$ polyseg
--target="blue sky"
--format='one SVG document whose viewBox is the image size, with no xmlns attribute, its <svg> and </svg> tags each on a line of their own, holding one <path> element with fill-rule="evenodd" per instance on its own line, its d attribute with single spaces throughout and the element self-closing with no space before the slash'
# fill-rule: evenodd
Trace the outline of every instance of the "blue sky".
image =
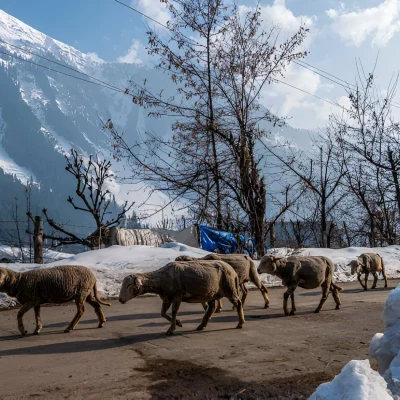
<svg viewBox="0 0 400 400">
<path fill-rule="evenodd" d="M 360 58 L 366 72 L 371 71 L 379 51 L 379 61 L 377 71 L 380 87 L 384 91 L 393 73 L 397 73 L 400 57 L 398 50 L 400 46 L 400 0 L 261 0 L 262 16 L 266 24 L 276 23 L 282 28 L 281 36 L 285 37 L 297 30 L 301 22 L 305 23 L 311 31 L 305 47 L 310 53 L 306 61 L 311 64 L 350 82 L 354 82 L 357 71 L 355 61 Z M 141 16 L 111 0 L 0 0 L 0 8 L 31 26 L 52 37 L 75 47 L 85 53 L 95 53 L 104 60 L 134 63 L 150 63 L 144 47 L 146 43 L 146 22 Z M 282 85 L 269 86 L 264 94 L 263 103 L 279 115 L 292 117 L 291 124 L 296 127 L 311 128 L 323 126 L 332 110 L 341 110 L 303 93 Z M 288 69 L 285 81 L 318 96 L 347 106 L 346 91 L 339 85 L 333 83 L 303 68 L 293 65 Z M 164 24 L 168 19 L 168 14 L 159 0 L 123 0 Z M 253 7 L 257 2 L 248 0 L 237 0 L 242 7 Z M 400 95 L 396 99 L 400 104 Z"/>
<path fill-rule="evenodd" d="M 17 18 L 36 29 L 60 41 L 73 46 L 83 52 L 95 52 L 106 61 L 114 61 L 129 48 L 133 37 L 140 37 L 144 39 L 145 25 L 141 16 L 111 0 L 70 0 L 66 1 L 58 0 L 0 0 L 0 8 L 9 14 Z"/>
</svg>

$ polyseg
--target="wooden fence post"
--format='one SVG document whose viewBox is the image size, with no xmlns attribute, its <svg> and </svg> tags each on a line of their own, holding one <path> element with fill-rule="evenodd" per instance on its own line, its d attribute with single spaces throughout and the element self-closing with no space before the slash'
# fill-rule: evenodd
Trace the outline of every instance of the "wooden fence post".
<svg viewBox="0 0 400 400">
<path fill-rule="evenodd" d="M 42 264 L 43 262 L 43 221 L 42 217 L 38 216 L 35 216 L 34 227 L 34 262 L 37 263 Z"/>
</svg>

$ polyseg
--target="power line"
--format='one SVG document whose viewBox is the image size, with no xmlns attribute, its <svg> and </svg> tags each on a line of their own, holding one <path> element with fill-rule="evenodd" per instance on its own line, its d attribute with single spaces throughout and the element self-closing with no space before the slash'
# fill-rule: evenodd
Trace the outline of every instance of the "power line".
<svg viewBox="0 0 400 400">
<path fill-rule="evenodd" d="M 294 63 L 328 80 L 345 88 L 351 87 L 356 88 L 356 85 L 350 83 L 330 73 L 316 67 L 302 60 L 293 60 Z M 135 8 L 128 5 L 119 0 L 113 0 L 116 2 L 128 8 L 150 20 L 169 30 L 174 33 L 176 33 L 172 29 L 149 16 L 140 11 Z M 305 93 L 334 105 L 344 108 L 338 104 L 329 101 L 312 94 L 308 92 L 298 88 L 294 86 L 278 80 L 278 81 L 298 90 L 302 91 Z M 400 108 L 394 103 L 390 104 L 396 108 Z M 193 40 L 182 34 L 180 34 L 190 40 Z M 329 76 L 336 79 L 337 81 L 328 77 Z M 344 83 L 337 82 L 339 81 L 340 81 Z M 346 85 L 342 84 L 345 83 Z"/>
<path fill-rule="evenodd" d="M 140 11 L 133 7 L 123 2 L 118 0 L 113 0 L 123 6 L 124 6 L 141 15 L 150 20 L 167 29 L 174 33 L 186 38 L 188 40 L 197 45 L 201 46 L 201 44 L 189 37 L 180 32 L 174 31 L 166 25 L 156 20 Z"/>
<path fill-rule="evenodd" d="M 302 92 L 314 97 L 320 100 L 335 106 L 339 107 L 348 112 L 350 112 L 351 111 L 346 108 L 337 103 L 332 102 L 316 95 L 309 92 L 303 89 L 301 89 L 295 86 L 288 83 L 275 78 L 273 79 L 283 84 Z"/>
<path fill-rule="evenodd" d="M 0 54 L 3 54 L 20 60 L 48 70 L 64 75 L 89 83 L 109 89 L 120 93 L 124 93 L 124 90 L 120 89 L 115 89 L 109 86 L 94 82 L 93 81 L 78 77 L 58 70 L 45 66 L 23 58 L 10 53 L 4 52 L 0 50 Z"/>
<path fill-rule="evenodd" d="M 12 44 L 4 40 L 0 39 L 0 42 L 2 42 L 12 47 L 20 50 L 28 54 L 30 54 L 43 59 L 50 62 L 58 65 L 62 67 L 73 71 L 88 77 L 105 85 L 110 86 L 110 88 L 116 89 L 117 90 L 121 90 L 121 89 L 108 83 L 76 69 L 67 65 L 65 65 L 61 63 L 40 55 L 36 53 L 30 51 L 18 46 Z M 28 45 L 28 46 L 32 48 L 33 47 Z"/>
</svg>

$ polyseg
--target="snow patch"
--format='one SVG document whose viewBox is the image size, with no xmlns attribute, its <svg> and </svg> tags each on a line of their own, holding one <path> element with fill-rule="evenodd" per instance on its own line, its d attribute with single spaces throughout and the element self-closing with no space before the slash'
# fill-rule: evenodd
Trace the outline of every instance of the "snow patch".
<svg viewBox="0 0 400 400">
<path fill-rule="evenodd" d="M 358 399 L 362 400 L 367 399 L 400 399 L 400 285 L 391 292 L 386 301 L 383 316 L 386 326 L 384 334 L 378 332 L 372 339 L 370 345 L 370 355 L 374 357 L 378 362 L 380 375 L 371 368 L 368 360 L 361 361 L 353 360 L 348 363 L 342 370 L 340 374 L 331 382 L 320 385 L 315 392 L 310 398 L 310 400 L 332 400 Z"/>
<path fill-rule="evenodd" d="M 5 134 L 6 124 L 2 118 L 2 111 L 0 107 L 0 168 L 5 172 L 3 173 L 14 175 L 25 185 L 27 184 L 31 177 L 36 181 L 35 177 L 32 172 L 25 168 L 20 166 L 9 156 L 4 148 L 3 149 L 2 142 Z"/>
<path fill-rule="evenodd" d="M 321 384 L 309 399 L 310 400 L 392 400 L 392 397 L 387 389 L 387 384 L 382 376 L 377 372 L 373 370 L 370 366 L 369 360 L 351 360 L 331 382 Z"/>
<path fill-rule="evenodd" d="M 209 253 L 198 248 L 194 248 L 178 243 L 169 243 L 160 247 L 144 246 L 113 246 L 99 250 L 95 250 L 73 255 L 68 254 L 66 259 L 63 253 L 58 254 L 59 259 L 57 261 L 42 265 L 17 263 L 13 264 L 0 264 L 0 265 L 15 271 L 20 272 L 36 268 L 46 268 L 61 265 L 82 265 L 90 268 L 97 278 L 99 291 L 107 296 L 116 297 L 118 296 L 122 281 L 126 275 L 142 272 L 143 273 L 153 271 L 158 269 L 170 262 L 180 255 L 186 255 L 194 257 L 201 257 Z M 7 296 L 0 299 L 0 309 L 9 306 L 10 300 Z"/>
</svg>

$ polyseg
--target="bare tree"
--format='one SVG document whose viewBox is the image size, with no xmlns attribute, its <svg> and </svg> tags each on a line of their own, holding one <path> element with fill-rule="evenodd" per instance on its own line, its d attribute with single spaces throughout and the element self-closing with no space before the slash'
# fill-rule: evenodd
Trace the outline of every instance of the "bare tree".
<svg viewBox="0 0 400 400">
<path fill-rule="evenodd" d="M 259 9 L 249 12 L 241 19 L 237 8 L 228 14 L 227 9 L 220 0 L 183 0 L 166 2 L 173 17 L 168 26 L 172 31 L 172 44 L 153 31 L 149 33 L 149 52 L 161 59 L 158 67 L 166 71 L 177 86 L 177 96 L 166 96 L 161 92 L 157 94 L 145 86 L 132 82 L 131 94 L 135 103 L 156 109 L 149 114 L 156 117 L 168 115 L 175 118 L 172 128 L 175 133 L 171 140 L 161 139 L 148 133 L 143 147 L 138 145 L 134 148 L 119 134 L 114 126 L 110 130 L 115 148 L 133 160 L 132 164 L 141 178 L 157 184 L 157 189 L 173 193 L 173 197 L 186 199 L 191 205 L 201 209 L 201 214 L 206 217 L 215 216 L 217 228 L 232 224 L 232 211 L 228 204 L 240 212 L 237 219 L 242 221 L 256 241 L 258 255 L 263 256 L 267 191 L 262 170 L 263 155 L 257 151 L 256 143 L 268 133 L 271 125 L 282 125 L 283 121 L 261 107 L 259 101 L 263 88 L 283 75 L 286 66 L 292 61 L 306 54 L 297 50 L 308 32 L 302 25 L 298 32 L 278 46 L 279 29 L 274 27 L 268 31 L 262 30 Z M 193 39 L 183 35 L 183 28 L 190 30 L 195 34 Z"/>
<path fill-rule="evenodd" d="M 350 108 L 347 112 L 345 117 L 331 116 L 331 126 L 335 133 L 336 142 L 347 171 L 346 180 L 347 187 L 354 197 L 358 206 L 362 209 L 357 211 L 360 216 L 357 224 L 353 228 L 360 236 L 365 235 L 368 239 L 369 245 L 375 247 L 379 239 L 381 243 L 394 244 L 396 240 L 399 220 L 400 200 L 400 124 L 394 121 L 391 112 L 392 102 L 397 85 L 398 77 L 390 84 L 384 97 L 376 86 L 373 72 L 365 76 L 360 66 L 357 81 L 353 89 L 349 89 Z"/>
<path fill-rule="evenodd" d="M 283 168 L 296 179 L 297 178 L 303 185 L 308 194 L 309 201 L 303 207 L 302 211 L 308 213 L 314 221 L 318 223 L 318 230 L 317 241 L 321 247 L 331 247 L 331 241 L 334 230 L 334 222 L 333 213 L 334 211 L 347 194 L 339 191 L 341 183 L 346 174 L 346 170 L 343 160 L 337 157 L 335 144 L 331 133 L 328 129 L 327 135 L 318 137 L 313 139 L 313 151 L 309 154 L 297 150 L 296 155 L 293 150 L 289 153 L 281 154 L 270 148 L 268 149 L 280 162 Z M 311 221 L 310 217 L 304 219 Z"/>
<path fill-rule="evenodd" d="M 75 210 L 90 214 L 94 219 L 97 229 L 95 233 L 85 238 L 80 238 L 74 233 L 70 231 L 60 223 L 55 222 L 48 214 L 47 209 L 42 210 L 48 224 L 56 231 L 62 234 L 62 236 L 57 236 L 49 234 L 44 235 L 44 239 L 48 239 L 56 241 L 58 245 L 69 244 L 80 244 L 90 248 L 99 247 L 106 230 L 113 226 L 118 225 L 128 211 L 133 207 L 134 203 L 125 202 L 121 210 L 116 216 L 111 217 L 110 207 L 112 203 L 112 196 L 110 192 L 107 188 L 114 176 L 111 171 L 111 163 L 106 160 L 94 160 L 91 155 L 87 161 L 72 148 L 70 155 L 65 157 L 67 162 L 66 171 L 72 175 L 76 180 L 76 191 L 77 199 L 71 196 L 66 199 Z M 33 219 L 32 215 L 28 213 L 31 219 Z"/>
</svg>

